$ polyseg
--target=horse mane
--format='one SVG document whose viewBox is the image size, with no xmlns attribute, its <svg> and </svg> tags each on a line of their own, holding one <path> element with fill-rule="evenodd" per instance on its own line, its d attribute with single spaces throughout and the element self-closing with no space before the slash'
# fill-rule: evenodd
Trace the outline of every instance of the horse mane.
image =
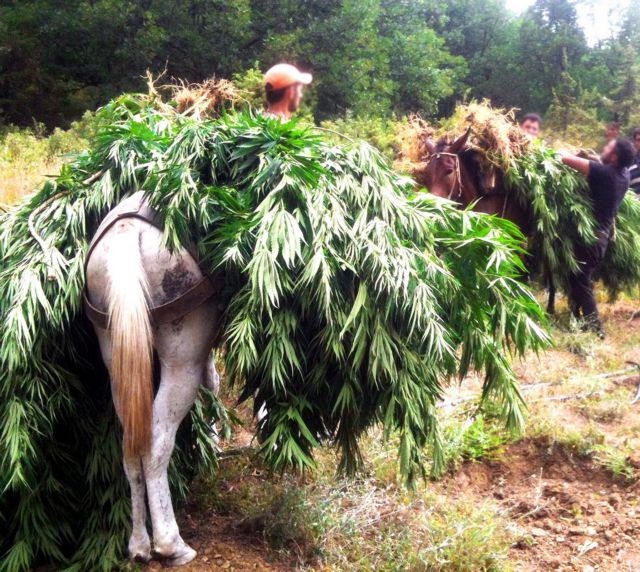
<svg viewBox="0 0 640 572">
<path fill-rule="evenodd" d="M 474 161 L 474 157 L 480 153 L 479 151 L 472 149 L 466 149 L 458 154 L 460 160 L 469 171 L 471 173 L 475 176 L 475 175 L 479 175 L 479 166 L 478 162 Z"/>
<path fill-rule="evenodd" d="M 474 163 L 471 159 L 477 154 L 481 152 L 479 150 L 466 148 L 464 150 L 458 153 L 458 155 L 462 161 L 464 161 L 466 166 L 470 168 L 475 168 Z M 435 147 L 434 153 L 446 152 L 447 148 L 451 146 L 452 144 L 445 136 L 436 142 Z"/>
</svg>

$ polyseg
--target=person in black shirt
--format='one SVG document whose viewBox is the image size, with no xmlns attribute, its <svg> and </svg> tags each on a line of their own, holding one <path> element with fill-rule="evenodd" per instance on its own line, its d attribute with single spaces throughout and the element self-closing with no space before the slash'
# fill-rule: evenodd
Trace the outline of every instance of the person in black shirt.
<svg viewBox="0 0 640 572">
<path fill-rule="evenodd" d="M 640 195 L 640 128 L 635 128 L 632 133 L 632 139 L 636 150 L 636 154 L 634 162 L 629 169 L 630 177 L 630 187 L 635 193 Z"/>
<path fill-rule="evenodd" d="M 572 309 L 576 318 L 583 318 L 586 327 L 595 331 L 603 338 L 604 334 L 593 290 L 593 276 L 597 267 L 603 259 L 607 249 L 615 220 L 619 208 L 630 183 L 628 167 L 634 163 L 635 149 L 631 142 L 625 139 L 619 138 L 608 142 L 601 156 L 601 163 L 565 153 L 560 153 L 563 162 L 583 174 L 587 176 L 596 226 L 596 240 L 594 244 L 580 246 L 575 252 L 579 265 L 579 270 L 570 277 L 569 286 Z"/>
</svg>

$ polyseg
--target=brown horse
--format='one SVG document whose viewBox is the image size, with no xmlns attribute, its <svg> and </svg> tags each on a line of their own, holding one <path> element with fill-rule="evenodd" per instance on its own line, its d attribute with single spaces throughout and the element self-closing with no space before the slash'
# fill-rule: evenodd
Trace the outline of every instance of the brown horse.
<svg viewBox="0 0 640 572">
<path fill-rule="evenodd" d="M 451 143 L 444 140 L 434 143 L 429 139 L 424 141 L 429 154 L 427 158 L 425 167 L 414 172 L 414 176 L 419 184 L 424 185 L 432 194 L 458 202 L 464 208 L 470 207 L 475 211 L 502 217 L 514 223 L 527 238 L 531 230 L 531 212 L 527 206 L 521 204 L 505 186 L 502 172 L 497 168 L 488 177 L 480 171 L 479 152 L 466 148 L 471 129 Z M 547 312 L 552 315 L 555 311 L 555 287 L 549 274 L 545 272 L 549 293 Z M 487 190 L 481 191 L 482 186 Z"/>
</svg>

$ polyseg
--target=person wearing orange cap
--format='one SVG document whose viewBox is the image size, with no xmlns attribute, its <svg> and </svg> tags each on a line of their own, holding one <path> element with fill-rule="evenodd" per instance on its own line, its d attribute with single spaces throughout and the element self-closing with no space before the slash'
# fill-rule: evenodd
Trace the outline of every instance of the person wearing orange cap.
<svg viewBox="0 0 640 572">
<path fill-rule="evenodd" d="M 264 81 L 267 103 L 266 113 L 284 120 L 288 120 L 291 116 L 299 107 L 303 92 L 304 86 L 312 82 L 312 74 L 302 72 L 294 66 L 286 63 L 280 63 L 270 68 L 264 75 Z"/>
</svg>

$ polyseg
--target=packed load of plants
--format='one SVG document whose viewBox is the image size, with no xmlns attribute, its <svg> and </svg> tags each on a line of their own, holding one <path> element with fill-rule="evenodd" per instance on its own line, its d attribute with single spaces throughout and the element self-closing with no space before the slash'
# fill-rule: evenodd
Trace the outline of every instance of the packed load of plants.
<svg viewBox="0 0 640 572">
<path fill-rule="evenodd" d="M 405 125 L 401 124 L 398 133 L 400 166 L 404 160 L 409 165 L 419 166 L 429 154 L 425 142 L 427 138 L 436 141 L 443 140 L 454 141 L 471 127 L 471 136 L 467 141 L 467 148 L 479 151 L 487 162 L 505 170 L 509 169 L 516 158 L 527 154 L 532 148 L 532 140 L 520 130 L 515 120 L 515 111 L 494 108 L 487 100 L 458 106 L 451 117 L 444 119 L 437 125 L 430 123 L 418 115 L 412 115 Z"/>
<path fill-rule="evenodd" d="M 523 404 L 509 359 L 548 345 L 543 315 L 531 292 L 520 282 L 522 237 L 510 222 L 456 209 L 451 203 L 414 190 L 413 180 L 398 174 L 370 145 L 329 145 L 321 134 L 294 121 L 283 122 L 254 111 L 237 112 L 216 104 L 213 117 L 203 94 L 165 102 L 152 90 L 149 95 L 126 94 L 98 111 L 99 128 L 89 147 L 32 195 L 0 215 L 0 491 L 0 570 L 27 570 L 42 562 L 73 566 L 78 570 L 111 569 L 125 551 L 129 504 L 121 462 L 119 430 L 111 402 L 107 376 L 92 329 L 83 312 L 84 259 L 93 231 L 111 208 L 131 193 L 142 189 L 163 220 L 166 246 L 174 250 L 189 239 L 196 242 L 204 267 L 225 273 L 224 367 L 227 382 L 237 386 L 242 399 L 255 395 L 255 406 L 268 412 L 257 426 L 265 463 L 276 470 L 313 468 L 313 450 L 320 442 L 336 444 L 342 454 L 341 470 L 352 473 L 362 463 L 357 439 L 373 425 L 382 424 L 386 438 L 398 439 L 399 473 L 410 482 L 442 468 L 442 446 L 435 408 L 448 383 L 475 370 L 484 377 L 481 399 L 497 403 L 508 426 L 516 431 L 522 424 Z M 224 408 L 204 389 L 189 421 L 183 425 L 171 468 L 173 488 L 183 497 L 195 472 L 215 469 L 215 454 L 209 436 L 211 420 L 224 418 Z"/>
<path fill-rule="evenodd" d="M 454 114 L 435 126 L 416 116 L 399 132 L 400 150 L 397 168 L 410 172 L 423 169 L 429 153 L 425 143 L 427 139 L 453 141 L 471 128 L 466 148 L 478 151 L 487 165 L 498 168 L 504 173 L 507 192 L 531 211 L 532 229 L 527 247 L 529 271 L 533 275 L 549 271 L 556 284 L 565 286 L 569 274 L 578 268 L 574 254 L 577 243 L 589 244 L 595 241 L 595 221 L 590 201 L 586 178 L 562 163 L 555 150 L 539 140 L 534 141 L 521 130 L 515 120 L 515 111 L 494 108 L 486 101 L 458 106 Z M 598 276 L 612 297 L 640 284 L 640 204 L 633 193 L 627 193 L 619 211 L 614 235 Z M 586 152 L 578 149 L 570 149 L 578 154 Z"/>
</svg>

